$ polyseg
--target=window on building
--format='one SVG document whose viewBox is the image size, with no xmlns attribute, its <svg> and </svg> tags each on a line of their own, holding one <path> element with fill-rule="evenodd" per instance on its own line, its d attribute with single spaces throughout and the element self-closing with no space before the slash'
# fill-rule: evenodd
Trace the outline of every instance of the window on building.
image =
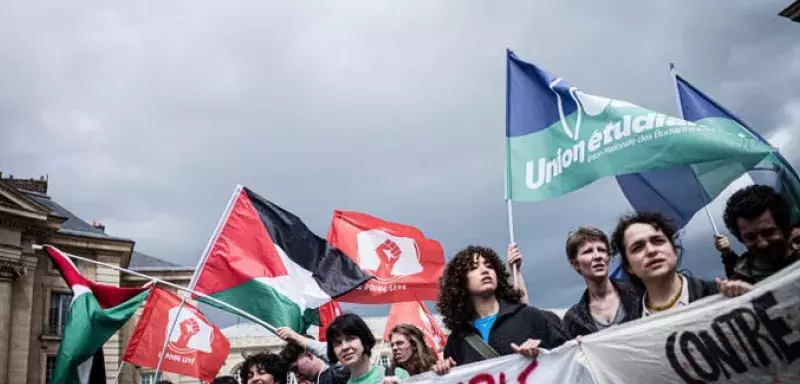
<svg viewBox="0 0 800 384">
<path fill-rule="evenodd" d="M 50 334 L 61 336 L 63 334 L 63 330 L 67 322 L 70 304 L 72 297 L 72 293 L 56 292 L 52 292 L 51 295 L 49 319 L 49 328 Z"/>
<path fill-rule="evenodd" d="M 139 377 L 139 381 L 138 384 L 156 384 L 156 374 L 157 373 L 154 372 L 150 373 L 140 373 Z"/>
<path fill-rule="evenodd" d="M 54 372 L 56 359 L 56 356 L 51 355 L 46 357 L 45 383 L 46 384 L 51 384 Z"/>
</svg>

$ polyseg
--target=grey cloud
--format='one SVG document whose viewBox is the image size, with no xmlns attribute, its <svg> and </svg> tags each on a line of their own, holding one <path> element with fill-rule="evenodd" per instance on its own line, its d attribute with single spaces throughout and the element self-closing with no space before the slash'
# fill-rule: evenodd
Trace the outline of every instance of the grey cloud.
<svg viewBox="0 0 800 384">
<path fill-rule="evenodd" d="M 235 184 L 242 183 L 300 216 L 320 235 L 325 235 L 334 208 L 358 210 L 416 226 L 443 243 L 448 256 L 469 243 L 487 244 L 503 252 L 508 242 L 503 186 L 505 75 L 504 48 L 509 45 L 522 58 L 537 63 L 589 93 L 626 100 L 668 113 L 676 111 L 666 64 L 673 60 L 685 77 L 765 134 L 780 126 L 797 134 L 797 117 L 788 114 L 800 83 L 800 28 L 776 16 L 786 1 L 730 1 L 723 3 L 624 0 L 613 3 L 550 1 L 396 3 L 367 1 L 321 4 L 262 2 L 167 4 L 157 2 L 50 4 L 23 1 L 7 5 L 0 17 L 5 32 L 0 35 L 0 119 L 2 170 L 22 177 L 50 173 L 52 196 L 84 218 L 103 220 L 111 233 L 137 239 L 137 250 L 187 265 L 195 264 Z M 546 307 L 565 307 L 577 298 L 582 282 L 564 261 L 563 244 L 567 231 L 585 223 L 611 230 L 618 214 L 630 209 L 612 178 L 557 199 L 537 204 L 514 204 L 516 236 L 526 255 L 525 274 L 534 303 Z M 686 263 L 696 274 L 710 277 L 722 271 L 706 236 L 707 226 L 699 215 L 687 230 Z"/>
</svg>

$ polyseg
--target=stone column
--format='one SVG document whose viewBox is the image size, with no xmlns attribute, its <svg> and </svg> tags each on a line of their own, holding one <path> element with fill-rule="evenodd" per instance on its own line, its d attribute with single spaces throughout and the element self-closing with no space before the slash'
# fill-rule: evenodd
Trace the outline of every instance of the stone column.
<svg viewBox="0 0 800 384">
<path fill-rule="evenodd" d="M 0 260 L 0 382 L 11 382 L 8 372 L 9 360 L 10 353 L 13 347 L 10 342 L 11 338 L 11 323 L 12 305 L 13 283 L 16 277 L 20 276 L 25 271 L 19 264 L 5 260 Z"/>
<path fill-rule="evenodd" d="M 35 255 L 24 255 L 23 259 L 24 267 L 22 275 L 17 278 L 13 285 L 12 303 L 14 308 L 11 318 L 10 354 L 8 364 L 9 383 L 27 383 L 28 369 L 28 361 L 30 353 L 30 342 L 33 306 L 33 292 L 37 259 Z"/>
</svg>

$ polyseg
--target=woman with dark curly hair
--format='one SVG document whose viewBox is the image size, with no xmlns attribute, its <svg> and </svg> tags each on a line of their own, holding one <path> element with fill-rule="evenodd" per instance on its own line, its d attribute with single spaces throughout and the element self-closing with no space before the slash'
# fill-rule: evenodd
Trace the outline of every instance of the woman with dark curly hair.
<svg viewBox="0 0 800 384">
<path fill-rule="evenodd" d="M 444 359 L 439 361 L 433 369 L 439 374 L 445 374 L 456 364 L 463 365 L 496 356 L 517 353 L 533 358 L 539 355 L 539 347 L 551 349 L 563 344 L 568 338 L 560 323 L 549 321 L 545 312 L 520 302 L 522 294 L 509 283 L 509 275 L 496 252 L 490 248 L 479 246 L 468 246 L 457 253 L 447 265 L 440 281 L 438 308 L 443 317 L 443 322 L 451 331 L 444 350 Z"/>
<path fill-rule="evenodd" d="M 389 339 L 393 355 L 392 362 L 392 366 L 402 368 L 407 371 L 410 375 L 416 375 L 429 371 L 437 361 L 436 353 L 429 347 L 425 341 L 423 332 L 415 326 L 410 324 L 397 324 L 390 332 Z"/>
</svg>

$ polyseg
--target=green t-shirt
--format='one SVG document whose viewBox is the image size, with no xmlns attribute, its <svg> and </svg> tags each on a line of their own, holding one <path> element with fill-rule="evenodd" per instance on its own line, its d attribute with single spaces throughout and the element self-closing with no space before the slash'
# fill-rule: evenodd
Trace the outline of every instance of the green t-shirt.
<svg viewBox="0 0 800 384">
<path fill-rule="evenodd" d="M 381 384 L 385 374 L 385 367 L 381 366 L 373 366 L 367 373 L 359 377 L 352 377 L 348 380 L 348 384 Z M 395 368 L 395 375 L 400 381 L 404 381 L 410 377 L 409 373 L 401 368 Z"/>
</svg>

